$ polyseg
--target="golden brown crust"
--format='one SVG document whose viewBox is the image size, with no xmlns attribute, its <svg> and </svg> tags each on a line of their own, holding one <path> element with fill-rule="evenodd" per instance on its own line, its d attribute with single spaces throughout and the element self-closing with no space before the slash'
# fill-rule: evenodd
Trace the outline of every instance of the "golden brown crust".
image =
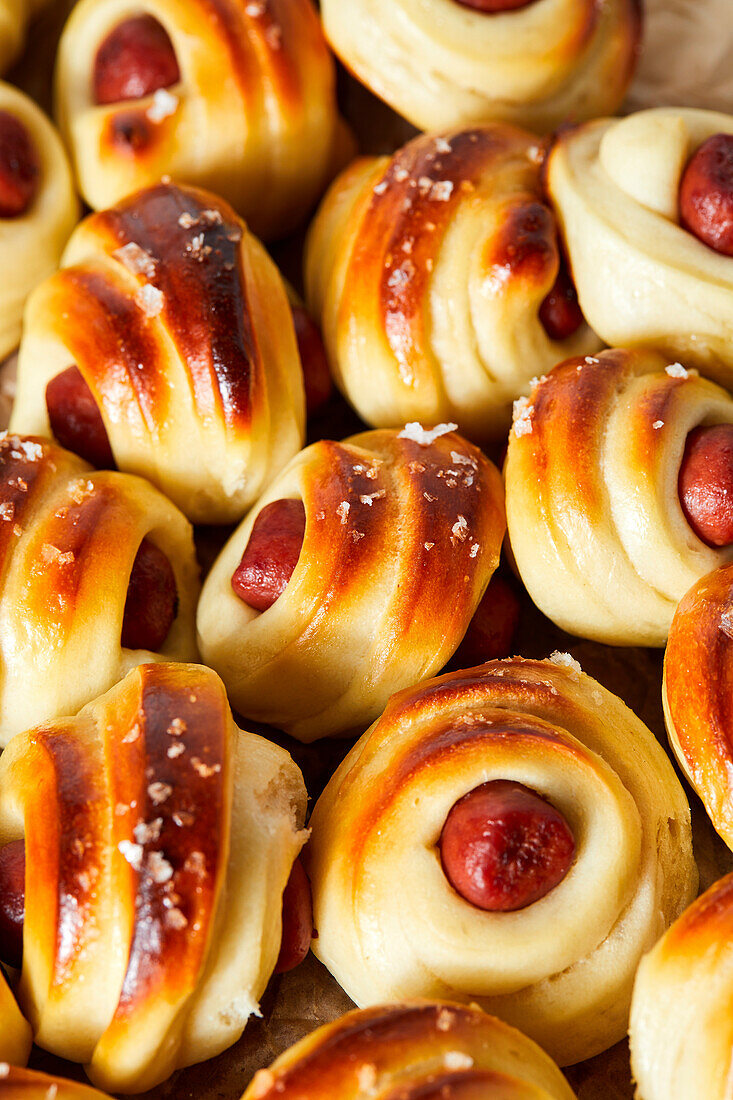
<svg viewBox="0 0 733 1100">
<path fill-rule="evenodd" d="M 306 855 L 313 888 L 315 922 L 319 935 L 312 948 L 351 997 L 362 1006 L 413 996 L 446 997 L 478 1005 L 524 1030 L 562 1065 L 581 1061 L 609 1047 L 625 1034 L 634 973 L 642 956 L 694 895 L 697 883 L 686 800 L 667 758 L 649 730 L 617 699 L 580 671 L 566 654 L 549 661 L 510 659 L 439 677 L 393 696 L 381 717 L 361 738 L 322 793 L 311 818 L 312 836 Z M 576 857 L 565 878 L 541 899 L 511 913 L 480 911 L 453 889 L 441 866 L 440 837 L 451 808 L 473 789 L 493 780 L 508 780 L 531 788 L 563 814 L 576 840 Z"/>
<path fill-rule="evenodd" d="M 339 164 L 349 141 L 336 111 L 334 66 L 312 0 L 152 0 L 145 9 L 164 26 L 176 54 L 181 78 L 162 95 L 100 106 L 93 102 L 89 69 L 103 39 L 129 12 L 116 0 L 105 0 L 104 4 L 82 3 L 74 10 L 62 37 L 56 75 L 60 125 L 73 152 L 82 192 L 92 207 L 99 209 L 167 175 L 183 182 L 209 187 L 229 200 L 246 218 L 258 236 L 282 237 L 294 228 L 311 207 Z"/>
<path fill-rule="evenodd" d="M 157 659 L 184 660 L 194 657 L 193 615 L 198 585 L 191 527 L 173 505 L 142 480 L 114 472 L 95 472 L 75 456 L 42 439 L 5 434 L 0 441 L 0 590 L 5 626 L 0 652 L 0 735 L 3 739 L 35 723 L 75 710 L 115 682 L 138 662 L 156 660 L 156 653 L 122 649 L 121 631 L 129 578 L 140 543 L 148 534 L 170 559 L 179 599 L 178 612 Z"/>
<path fill-rule="evenodd" d="M 27 865 L 23 965 L 19 994 L 39 1045 L 62 1057 L 85 1062 L 92 1081 L 116 1092 L 139 1092 L 162 1082 L 175 1068 L 212 1056 L 237 1040 L 267 981 L 277 956 L 282 894 L 294 858 L 306 836 L 300 829 L 307 799 L 301 777 L 284 751 L 235 728 L 223 685 L 214 672 L 199 665 L 149 664 L 141 666 L 75 717 L 50 723 L 14 737 L 0 759 L 0 844 L 24 838 Z M 242 966 L 240 942 L 249 956 Z"/>
<path fill-rule="evenodd" d="M 685 518 L 678 494 L 678 477 L 688 433 L 701 425 L 733 422 L 733 401 L 727 392 L 653 350 L 610 349 L 593 356 L 571 358 L 537 381 L 527 399 L 517 404 L 506 469 L 508 525 L 518 569 L 534 603 L 565 630 L 613 645 L 663 645 L 676 604 L 695 579 L 731 557 L 731 550 L 710 548 L 699 540 Z"/>
<path fill-rule="evenodd" d="M 71 1080 L 13 1066 L 5 1066 L 0 1062 L 0 1097 L 4 1100 L 49 1100 L 53 1097 L 59 1100 L 105 1100 L 106 1095 L 90 1087 Z"/>
<path fill-rule="evenodd" d="M 207 580 L 199 607 L 198 628 L 204 658 L 221 674 L 238 712 L 273 724 L 306 741 L 356 727 L 377 715 L 392 691 L 432 674 L 448 660 L 460 641 L 497 564 L 504 530 L 503 495 L 499 473 L 480 451 L 450 431 L 423 445 L 406 433 L 385 430 L 365 433 L 340 442 L 322 441 L 302 451 L 271 486 L 227 544 Z M 306 527 L 299 561 L 284 594 L 260 616 L 233 593 L 230 580 L 242 557 L 259 510 L 282 497 L 300 497 L 305 507 Z"/>
<path fill-rule="evenodd" d="M 664 689 L 665 713 L 670 740 L 681 765 L 704 804 L 713 824 L 729 847 L 733 847 L 733 794 L 731 725 L 733 697 L 733 565 L 728 565 L 711 573 L 692 587 L 679 604 L 672 623 L 665 658 Z"/>
<path fill-rule="evenodd" d="M 264 1100 L 281 1095 L 284 1100 L 316 1100 L 321 1097 L 339 1096 L 347 1100 L 376 1096 L 383 1100 L 402 1100 L 448 1096 L 453 1100 L 472 1100 L 479 1097 L 494 1100 L 572 1100 L 572 1091 L 546 1055 L 515 1030 L 473 1007 L 449 1003 L 414 1002 L 355 1011 L 321 1028 L 281 1056 L 270 1069 L 258 1072 L 242 1100 Z"/>
<path fill-rule="evenodd" d="M 267 482 L 301 445 L 304 426 L 303 380 L 291 315 L 282 279 L 260 245 L 227 203 L 206 191 L 160 183 L 88 218 L 73 237 L 64 256 L 65 267 L 38 289 L 29 308 L 19 368 L 19 389 L 12 419 L 13 428 L 51 434 L 44 393 L 49 380 L 72 363 L 77 366 L 97 402 L 119 468 L 148 476 L 195 521 L 222 522 L 237 520 Z"/>
<path fill-rule="evenodd" d="M 306 256 L 306 278 L 310 309 L 320 317 L 338 383 L 364 419 L 378 426 L 391 426 L 417 417 L 426 421 L 455 420 L 470 438 L 486 439 L 507 427 L 510 401 L 526 389 L 531 368 L 548 369 L 564 355 L 595 350 L 599 343 L 584 325 L 564 341 L 550 340 L 539 318 L 539 310 L 559 271 L 560 257 L 555 219 L 544 201 L 540 176 L 541 146 L 533 135 L 506 125 L 497 124 L 444 134 L 418 136 L 391 158 L 357 161 L 331 188 L 311 229 Z"/>
</svg>

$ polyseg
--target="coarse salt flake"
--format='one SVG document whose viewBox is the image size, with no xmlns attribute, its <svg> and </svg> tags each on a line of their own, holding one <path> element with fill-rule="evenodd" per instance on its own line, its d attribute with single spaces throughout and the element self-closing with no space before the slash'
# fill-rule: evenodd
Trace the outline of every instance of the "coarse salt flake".
<svg viewBox="0 0 733 1100">
<path fill-rule="evenodd" d="M 149 319 L 158 316 L 163 309 L 164 299 L 163 293 L 156 287 L 148 282 L 138 289 L 135 295 L 135 302 Z"/>
<path fill-rule="evenodd" d="M 444 1056 L 444 1065 L 447 1070 L 454 1070 L 469 1069 L 473 1067 L 474 1061 L 470 1055 L 460 1051 L 447 1051 Z"/>
<path fill-rule="evenodd" d="M 172 786 L 163 782 L 154 782 L 149 785 L 147 789 L 148 796 L 155 805 L 159 805 L 166 801 L 172 793 Z"/>
<path fill-rule="evenodd" d="M 370 494 L 364 494 L 360 496 L 360 502 L 365 505 L 371 507 L 374 501 L 385 497 L 387 492 L 383 489 L 382 489 Z"/>
<path fill-rule="evenodd" d="M 452 147 L 449 141 L 440 136 L 435 139 L 434 145 L 436 152 L 443 154 L 447 154 L 452 151 Z"/>
<path fill-rule="evenodd" d="M 178 907 L 174 907 L 168 910 L 167 910 L 165 919 L 168 926 L 175 930 L 182 930 L 187 927 L 188 921 L 182 911 Z"/>
<path fill-rule="evenodd" d="M 430 191 L 429 198 L 434 201 L 449 201 L 454 188 L 453 182 L 449 180 L 441 180 L 433 183 Z"/>
<path fill-rule="evenodd" d="M 15 513 L 15 507 L 13 502 L 4 502 L 0 504 L 0 519 L 6 521 L 13 521 Z"/>
<path fill-rule="evenodd" d="M 652 425 L 654 430 L 656 430 L 661 429 L 664 425 L 664 421 L 660 420 L 656 420 Z"/>
<path fill-rule="evenodd" d="M 166 731 L 169 736 L 180 737 L 186 730 L 186 722 L 179 717 L 175 717 L 170 723 Z"/>
<path fill-rule="evenodd" d="M 398 438 L 404 438 L 412 440 L 422 446 L 429 446 L 440 437 L 456 430 L 459 426 L 455 423 L 442 423 L 437 425 L 431 429 L 426 429 L 418 422 L 409 422 L 399 434 Z"/>
<path fill-rule="evenodd" d="M 666 373 L 671 377 L 685 379 L 689 377 L 690 373 L 681 363 L 677 362 L 669 365 L 665 368 Z"/>
<path fill-rule="evenodd" d="M 336 509 L 336 514 L 339 516 L 341 524 L 346 525 L 351 505 L 346 501 L 342 501 Z"/>
<path fill-rule="evenodd" d="M 191 761 L 191 765 L 200 777 L 205 778 L 209 778 L 218 773 L 221 772 L 221 765 L 217 763 L 213 765 L 208 765 L 198 757 L 192 757 Z"/>
<path fill-rule="evenodd" d="M 134 843 L 128 840 L 123 840 L 118 843 L 118 849 L 124 858 L 134 869 L 139 871 L 141 869 L 143 856 L 143 846 L 138 843 Z"/>
<path fill-rule="evenodd" d="M 159 839 L 163 823 L 163 819 L 159 817 L 150 822 L 141 822 L 136 825 L 133 831 L 136 842 L 141 845 L 145 845 Z"/>
<path fill-rule="evenodd" d="M 153 881 L 159 884 L 163 884 L 167 882 L 172 878 L 174 873 L 172 865 L 169 862 L 160 852 L 151 852 L 148 858 L 148 869 Z"/>
<path fill-rule="evenodd" d="M 155 124 L 159 123 L 176 112 L 179 101 L 177 97 L 164 88 L 160 88 L 155 91 L 150 106 L 147 108 L 146 115 L 149 120 Z"/>
<path fill-rule="evenodd" d="M 514 434 L 518 438 L 532 433 L 533 428 L 532 421 L 532 415 L 534 412 L 534 407 L 526 397 L 521 397 L 514 402 L 513 411 L 514 421 L 513 426 Z"/>
<path fill-rule="evenodd" d="M 452 533 L 452 540 L 464 541 L 466 539 L 468 530 L 468 523 L 464 515 L 459 514 L 454 524 L 451 529 Z"/>
<path fill-rule="evenodd" d="M 582 674 L 582 666 L 574 659 L 570 653 L 555 650 L 548 659 L 551 663 L 568 669 L 577 675 Z"/>
<path fill-rule="evenodd" d="M 375 1088 L 377 1080 L 377 1072 L 375 1064 L 367 1063 L 358 1067 L 357 1074 L 359 1088 L 366 1091 L 369 1091 Z"/>
<path fill-rule="evenodd" d="M 180 742 L 175 742 L 168 747 L 166 755 L 170 759 L 175 759 L 184 753 L 186 749 L 185 743 Z"/>
<path fill-rule="evenodd" d="M 131 241 L 125 245 L 113 251 L 112 256 L 121 262 L 125 268 L 134 274 L 142 274 L 149 278 L 153 278 L 156 271 L 156 263 L 153 257 L 137 243 Z"/>
</svg>

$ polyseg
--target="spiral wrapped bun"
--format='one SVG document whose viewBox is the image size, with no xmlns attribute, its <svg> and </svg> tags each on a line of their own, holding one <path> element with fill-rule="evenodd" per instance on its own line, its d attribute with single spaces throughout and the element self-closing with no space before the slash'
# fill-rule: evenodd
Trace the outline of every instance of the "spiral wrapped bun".
<svg viewBox="0 0 733 1100">
<path fill-rule="evenodd" d="M 0 611 L 3 627 L 0 642 L 0 746 L 12 735 L 37 723 L 75 712 L 143 661 L 195 659 L 194 614 L 198 592 L 198 575 L 191 529 L 183 515 L 163 496 L 141 479 L 113 472 L 95 472 L 74 456 L 42 440 L 6 435 L 0 438 Z M 167 558 L 173 579 L 175 603 L 172 623 L 159 650 L 123 647 L 121 637 L 134 562 L 146 537 Z"/>
<path fill-rule="evenodd" d="M 2 184 L 5 171 L 17 169 L 18 152 L 22 152 L 31 162 L 26 168 L 29 190 L 26 209 L 20 209 L 9 217 L 0 211 L 0 359 L 4 358 L 17 346 L 21 332 L 21 322 L 26 298 L 33 288 L 56 269 L 66 242 L 78 219 L 79 208 L 73 185 L 71 170 L 58 133 L 43 112 L 24 94 L 10 85 L 0 82 L 0 195 L 4 194 Z M 22 127 L 26 137 L 23 150 L 18 149 L 16 140 L 10 148 L 4 132 L 9 124 Z"/>
<path fill-rule="evenodd" d="M 561 263 L 555 218 L 543 200 L 540 172 L 542 153 L 535 137 L 508 126 L 497 125 L 438 136 L 419 136 L 391 157 L 358 160 L 333 184 L 312 226 L 306 252 L 306 289 L 312 314 L 320 319 L 337 384 L 365 421 L 386 428 L 417 418 L 424 421 L 455 420 L 466 435 L 480 441 L 502 433 L 508 427 L 511 401 L 524 391 L 535 368 L 550 369 L 561 357 L 593 351 L 600 345 L 579 316 L 567 338 L 551 339 L 539 314 L 558 277 Z"/>
<path fill-rule="evenodd" d="M 584 1060 L 614 1044 L 625 1034 L 634 973 L 642 955 L 695 895 L 698 873 L 692 856 L 689 807 L 670 763 L 652 734 L 619 700 L 582 672 L 566 654 L 551 661 L 511 659 L 440 677 L 394 696 L 380 719 L 363 735 L 328 785 L 313 812 L 309 863 L 314 894 L 315 952 L 359 1006 L 420 995 L 474 1002 L 532 1036 L 561 1066 Z M 448 814 L 469 793 L 496 780 L 522 785 L 563 815 L 575 838 L 575 860 L 562 881 L 537 901 L 514 911 L 488 911 L 469 902 L 449 883 L 440 846 Z M 522 859 L 533 860 L 531 847 Z"/>
<path fill-rule="evenodd" d="M 715 548 L 700 540 L 684 514 L 677 486 L 688 434 L 700 425 L 733 424 L 733 398 L 716 385 L 653 351 L 615 349 L 563 363 L 538 382 L 527 400 L 518 404 L 510 440 L 506 473 L 508 525 L 514 557 L 525 585 L 538 607 L 563 629 L 610 645 L 664 645 L 677 602 L 697 579 L 732 557 L 731 547 Z"/>
<path fill-rule="evenodd" d="M 590 123 L 562 134 L 549 157 L 548 189 L 561 220 L 581 305 L 590 325 L 610 345 L 654 345 L 673 358 L 679 358 L 730 386 L 733 382 L 733 257 L 715 252 L 682 225 L 680 215 L 680 188 L 689 159 L 708 139 L 719 133 L 733 134 L 733 116 L 684 108 L 663 108 L 644 111 L 621 120 L 607 119 Z"/>
<path fill-rule="evenodd" d="M 514 0 L 482 5 L 493 10 L 481 11 L 475 0 L 394 0 L 386 5 L 376 0 L 321 0 L 328 39 L 344 62 L 369 88 L 422 130 L 501 120 L 547 132 L 569 118 L 580 120 L 615 111 L 620 105 L 635 67 L 640 34 L 640 0 L 526 0 L 519 4 Z"/>
<path fill-rule="evenodd" d="M 561 1073 L 541 1049 L 519 1032 L 476 1008 L 454 1003 L 420 1001 L 350 1012 L 334 1022 L 321 1027 L 281 1055 L 270 1067 L 257 1073 L 242 1100 L 322 1100 L 338 1096 L 340 1100 L 434 1100 L 446 1096 L 462 1100 L 573 1100 L 574 1095 Z"/>
<path fill-rule="evenodd" d="M 31 1049 L 32 1037 L 30 1025 L 23 1017 L 3 974 L 0 969 L 0 1064 L 25 1065 Z M 4 1084 L 2 1070 L 0 1070 L 0 1095 L 2 1095 Z"/>
<path fill-rule="evenodd" d="M 39 287 L 29 302 L 20 357 L 18 391 L 11 422 L 14 430 L 50 436 L 56 423 L 49 423 L 49 384 L 73 363 L 97 406 L 113 457 L 119 469 L 146 476 L 196 522 L 237 522 L 272 478 L 303 444 L 305 413 L 302 373 L 290 307 L 282 279 L 266 252 L 227 203 L 206 192 L 161 183 L 85 220 L 73 236 L 63 257 L 63 268 Z"/>
<path fill-rule="evenodd" d="M 94 91 L 104 61 L 113 75 L 120 62 L 106 44 L 138 10 L 116 0 L 84 0 L 75 7 L 61 37 L 56 74 L 56 92 L 60 126 L 73 155 L 82 195 L 94 209 L 103 208 L 169 174 L 180 181 L 212 189 L 230 202 L 262 237 L 285 236 L 308 212 L 337 167 L 345 135 L 336 110 L 334 68 L 312 0 L 146 0 L 142 8 L 147 19 L 155 20 L 170 54 L 171 79 L 150 95 L 133 72 L 127 88 L 96 103 Z"/>
<path fill-rule="evenodd" d="M 729 847 L 733 850 L 733 750 L 728 713 L 733 662 L 733 564 L 716 570 L 696 583 L 680 602 L 671 625 L 665 659 L 663 698 L 668 734 L 680 766 L 702 800 L 715 828 Z"/>
<path fill-rule="evenodd" d="M 200 665 L 143 665 L 73 719 L 63 719 L 15 736 L 0 758 L 0 844 L 25 839 L 26 871 L 23 965 L 19 996 L 40 1047 L 85 1065 L 94 1084 L 113 1092 L 141 1092 L 163 1081 L 178 1067 L 211 1058 L 238 1040 L 273 970 L 280 946 L 282 896 L 293 862 L 306 836 L 302 829 L 307 795 L 300 773 L 284 750 L 234 726 L 223 686 L 214 673 Z"/>
<path fill-rule="evenodd" d="M 0 1062 L 0 1097 L 4 1100 L 110 1100 L 105 1094 L 80 1083 L 63 1078 L 8 1065 L 4 1066 Z"/>
<path fill-rule="evenodd" d="M 633 1073 L 637 1083 L 639 1100 L 689 1100 L 692 1096 L 713 1100 L 726 1100 L 730 1094 L 730 1070 L 733 1047 L 730 1024 L 730 1006 L 733 987 L 733 874 L 717 882 L 685 911 L 641 962 L 635 984 L 631 1015 L 630 1038 Z"/>
<path fill-rule="evenodd" d="M 443 666 L 458 646 L 498 563 L 505 524 L 501 479 L 497 470 L 478 450 L 442 425 L 429 433 L 414 424 L 402 433 L 386 430 L 363 433 L 341 442 L 321 441 L 301 452 L 275 481 L 227 543 L 205 583 L 198 611 L 198 632 L 203 659 L 222 676 L 235 709 L 249 717 L 278 726 L 304 742 L 367 725 L 380 712 L 392 692 L 431 675 Z M 302 501 L 305 527 L 301 546 L 296 547 L 292 577 L 279 598 L 261 614 L 235 595 L 231 580 L 266 506 L 289 500 Z"/>
</svg>

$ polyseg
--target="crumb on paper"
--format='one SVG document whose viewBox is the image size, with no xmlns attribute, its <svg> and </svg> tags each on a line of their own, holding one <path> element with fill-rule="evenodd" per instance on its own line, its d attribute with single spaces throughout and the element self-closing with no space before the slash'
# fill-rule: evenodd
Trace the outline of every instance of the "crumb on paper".
<svg viewBox="0 0 733 1100">
<path fill-rule="evenodd" d="M 402 438 L 409 439 L 422 446 L 429 446 L 440 437 L 457 430 L 458 426 L 456 423 L 442 423 L 437 425 L 431 429 L 426 429 L 418 422 L 409 422 L 399 434 L 397 438 Z"/>
</svg>

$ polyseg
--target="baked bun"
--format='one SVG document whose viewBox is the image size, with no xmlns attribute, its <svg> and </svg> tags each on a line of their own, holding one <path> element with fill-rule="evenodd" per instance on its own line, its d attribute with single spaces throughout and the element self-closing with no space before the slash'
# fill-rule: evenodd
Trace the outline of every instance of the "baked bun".
<svg viewBox="0 0 733 1100">
<path fill-rule="evenodd" d="M 519 1026 L 563 1066 L 582 1061 L 610 1047 L 625 1035 L 634 974 L 641 957 L 696 894 L 697 870 L 692 856 L 689 806 L 670 763 L 654 736 L 620 700 L 583 673 L 568 654 L 544 662 L 512 658 L 440 677 L 395 695 L 378 721 L 362 737 L 330 781 L 312 813 L 309 858 L 317 936 L 312 948 L 358 1006 L 419 996 L 474 1002 L 514 1026 Z"/>
<path fill-rule="evenodd" d="M 525 586 L 539 608 L 566 631 L 607 644 L 663 646 L 678 602 L 696 580 L 733 556 L 733 533 L 709 531 L 686 496 L 686 477 L 691 468 L 690 447 L 701 432 L 704 445 L 711 426 L 726 425 L 724 432 L 733 432 L 733 398 L 720 387 L 652 350 L 611 349 L 592 357 L 568 360 L 537 382 L 528 399 L 518 403 L 509 445 L 506 473 L 508 527 L 514 557 Z M 713 464 L 700 473 L 698 489 L 713 488 Z M 733 495 L 723 487 L 722 509 L 733 508 Z M 727 477 L 733 477 L 733 457 L 728 454 Z M 725 479 L 726 467 L 719 461 L 715 470 Z"/>
<path fill-rule="evenodd" d="M 226 202 L 206 192 L 161 183 L 85 220 L 75 232 L 63 256 L 63 268 L 39 287 L 28 303 L 19 363 L 18 391 L 11 421 L 12 430 L 51 435 L 92 462 L 146 476 L 195 522 L 235 523 L 303 443 L 305 420 L 303 379 L 291 311 L 282 279 L 266 252 Z"/>
<path fill-rule="evenodd" d="M 714 571 L 697 582 L 679 603 L 672 624 L 665 656 L 663 696 L 666 723 L 670 742 L 681 768 L 702 800 L 715 828 L 728 846 L 733 850 L 733 746 L 730 738 L 728 712 L 733 654 L 733 565 L 728 565 Z"/>
<path fill-rule="evenodd" d="M 4 1068 L 7 1072 L 0 1069 L 0 1097 L 4 1100 L 110 1100 L 104 1094 L 83 1084 L 60 1077 L 7 1065 Z"/>
<path fill-rule="evenodd" d="M 208 188 L 225 197 L 263 238 L 283 237 L 306 216 L 350 146 L 336 109 L 334 68 L 312 0 L 220 0 L 214 5 L 201 0 L 146 0 L 140 9 L 114 0 L 82 0 L 73 10 L 61 37 L 56 72 L 56 99 L 60 126 L 74 159 L 82 195 L 93 208 L 101 209 L 169 174 L 179 181 Z"/>
<path fill-rule="evenodd" d="M 28 22 L 41 9 L 46 6 L 46 0 L 3 0 L 0 4 L 0 72 L 4 73 L 18 57 L 24 47 Z"/>
<path fill-rule="evenodd" d="M 711 1100 L 726 1100 L 730 1093 L 730 1069 L 733 1044 L 729 1022 L 733 983 L 733 874 L 720 880 L 688 908 L 641 962 L 634 989 L 630 1031 L 632 1070 L 638 1086 L 637 1100 L 689 1100 L 692 1096 Z"/>
<path fill-rule="evenodd" d="M 436 136 L 419 136 L 391 157 L 362 158 L 334 182 L 312 226 L 306 249 L 306 291 L 312 315 L 320 320 L 336 382 L 363 419 L 376 426 L 392 427 L 410 420 L 455 420 L 465 434 L 479 442 L 504 433 L 509 425 L 511 401 L 526 390 L 533 372 L 550 368 L 562 357 L 594 351 L 600 344 L 584 323 L 567 272 L 562 265 L 555 218 L 543 198 L 541 178 L 542 149 L 534 136 L 503 124 Z"/>
<path fill-rule="evenodd" d="M 652 345 L 730 386 L 733 382 L 733 255 L 723 254 L 699 238 L 685 219 L 686 189 L 696 174 L 702 193 L 698 198 L 716 208 L 719 185 L 705 173 L 695 172 L 707 143 L 718 135 L 733 141 L 733 116 L 684 108 L 662 108 L 644 111 L 623 119 L 598 120 L 562 134 L 550 155 L 547 175 L 549 192 L 559 215 L 570 256 L 580 302 L 589 323 L 605 342 L 612 345 Z M 729 209 L 733 182 L 733 155 L 729 155 L 727 169 Z M 725 215 L 725 202 L 717 206 L 731 232 L 733 215 Z"/>
<path fill-rule="evenodd" d="M 374 1097 L 395 1100 L 453 1098 L 463 1100 L 573 1100 L 574 1095 L 561 1073 L 541 1049 L 515 1029 L 482 1012 L 478 1007 L 446 1002 L 410 1002 L 352 1012 L 321 1027 L 282 1054 L 270 1067 L 257 1073 L 242 1100 L 324 1100 L 338 1096 L 340 1100 L 367 1100 Z"/>
<path fill-rule="evenodd" d="M 78 219 L 79 208 L 73 185 L 70 167 L 58 133 L 45 115 L 25 94 L 8 84 L 0 81 L 0 359 L 5 358 L 19 343 L 24 304 L 30 291 L 57 267 L 65 244 Z"/>
<path fill-rule="evenodd" d="M 161 660 L 178 661 L 195 659 L 194 614 L 198 592 L 198 574 L 190 525 L 172 504 L 142 479 L 114 472 L 96 472 L 75 456 L 43 440 L 6 434 L 0 438 L 0 605 L 3 627 L 0 639 L 0 746 L 18 731 L 78 710 L 142 662 Z"/>
<path fill-rule="evenodd" d="M 278 477 L 229 540 L 205 582 L 198 610 L 198 635 L 203 658 L 224 679 L 233 707 L 247 717 L 274 725 L 304 742 L 364 727 L 379 714 L 392 692 L 433 674 L 445 664 L 459 644 L 498 563 L 505 526 L 502 485 L 498 470 L 474 447 L 442 425 L 428 432 L 415 423 L 401 432 L 386 430 L 367 432 L 341 442 L 321 441 L 301 452 Z"/>
<path fill-rule="evenodd" d="M 23 1065 L 27 1062 L 31 1047 L 32 1037 L 30 1025 L 23 1017 L 3 974 L 0 969 L 0 1064 Z M 6 1084 L 0 1068 L 0 1096 Z"/>
<path fill-rule="evenodd" d="M 386 5 L 376 0 L 321 0 L 327 37 L 342 60 L 370 89 L 422 130 L 501 120 L 548 132 L 569 118 L 580 120 L 617 111 L 635 68 L 641 28 L 640 0 L 610 0 L 602 5 L 595 0 L 433 0 L 428 5 L 418 0 L 394 0 Z"/>
<path fill-rule="evenodd" d="M 301 774 L 284 749 L 234 726 L 223 685 L 212 671 L 198 665 L 151 664 L 137 668 L 105 695 L 86 706 L 75 718 L 63 718 L 14 737 L 0 758 L 0 845 L 24 839 L 26 864 L 22 970 L 19 997 L 39 1046 L 69 1060 L 85 1063 L 92 1082 L 113 1093 L 142 1092 L 165 1080 L 176 1068 L 212 1058 L 238 1040 L 269 979 L 280 950 L 282 896 L 293 863 L 307 835 L 302 829 L 307 797 Z"/>
</svg>

